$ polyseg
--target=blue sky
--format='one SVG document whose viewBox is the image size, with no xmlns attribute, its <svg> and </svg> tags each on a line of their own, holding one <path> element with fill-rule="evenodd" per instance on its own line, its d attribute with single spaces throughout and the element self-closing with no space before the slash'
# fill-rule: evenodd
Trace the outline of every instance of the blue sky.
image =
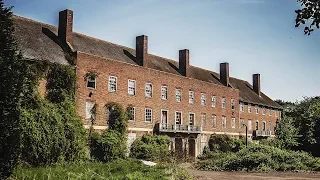
<svg viewBox="0 0 320 180">
<path fill-rule="evenodd" d="M 190 50 L 190 63 L 195 66 L 219 72 L 219 62 L 230 62 L 230 75 L 252 83 L 252 74 L 261 73 L 261 87 L 263 92 L 273 99 L 280 99 L 293 101 L 300 100 L 304 96 L 313 96 L 320 95 L 320 31 L 317 31 L 310 36 L 304 36 L 302 28 L 294 28 L 295 11 L 299 6 L 295 0 L 176 0 L 169 1 L 153 0 L 116 0 L 106 0 L 102 1 L 94 0 L 56 0 L 52 1 L 40 0 L 4 0 L 5 3 L 15 6 L 13 12 L 18 15 L 58 26 L 58 12 L 67 8 L 74 10 L 74 31 L 126 46 L 135 48 L 135 36 L 143 34 L 149 36 L 149 53 L 178 60 L 178 50 L 186 48 Z"/>
</svg>

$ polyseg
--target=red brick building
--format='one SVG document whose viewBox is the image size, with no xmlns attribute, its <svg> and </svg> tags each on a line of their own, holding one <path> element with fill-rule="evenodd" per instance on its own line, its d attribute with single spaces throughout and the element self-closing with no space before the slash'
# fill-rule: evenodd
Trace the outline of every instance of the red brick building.
<svg viewBox="0 0 320 180">
<path fill-rule="evenodd" d="M 83 118 L 83 123 L 86 128 L 90 128 L 92 116 L 95 120 L 93 127 L 98 130 L 106 129 L 108 120 L 105 105 L 110 102 L 116 102 L 122 105 L 124 109 L 130 108 L 133 118 L 129 122 L 128 132 L 129 144 L 137 137 L 143 134 L 152 133 L 169 135 L 172 140 L 172 148 L 181 150 L 185 148 L 190 155 L 194 156 L 198 155 L 206 144 L 211 134 L 226 134 L 236 137 L 245 134 L 244 124 L 248 127 L 249 138 L 256 139 L 273 136 L 276 123 L 280 118 L 281 107 L 267 96 L 260 89 L 260 74 L 254 74 L 252 84 L 229 76 L 229 63 L 220 63 L 220 73 L 218 73 L 192 66 L 189 62 L 189 50 L 185 49 L 179 51 L 179 57 L 177 61 L 153 55 L 148 53 L 148 37 L 144 35 L 136 37 L 136 49 L 119 45 L 73 32 L 73 12 L 69 10 L 59 12 L 59 23 L 58 27 L 38 22 L 18 16 L 13 17 L 16 29 L 15 36 L 25 58 L 36 60 L 48 60 L 55 63 L 70 64 L 66 51 L 70 52 L 74 55 L 77 78 L 76 85 L 76 106 L 78 113 Z M 45 89 L 45 81 L 41 81 L 40 88 Z M 94 105 L 97 113 L 93 114 L 91 110 Z"/>
</svg>

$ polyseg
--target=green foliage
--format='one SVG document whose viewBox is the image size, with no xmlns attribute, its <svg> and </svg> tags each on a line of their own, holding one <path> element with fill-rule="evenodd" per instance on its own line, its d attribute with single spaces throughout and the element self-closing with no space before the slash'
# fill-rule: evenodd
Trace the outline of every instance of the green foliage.
<svg viewBox="0 0 320 180">
<path fill-rule="evenodd" d="M 26 180 L 41 179 L 57 179 L 61 180 L 78 179 L 94 179 L 101 180 L 99 179 L 122 180 L 143 180 L 166 179 L 187 180 L 192 179 L 191 177 L 184 169 L 174 165 L 164 166 L 166 165 L 159 165 L 150 167 L 145 165 L 141 162 L 137 160 L 131 159 L 123 160 L 119 159 L 108 163 L 84 163 L 68 165 L 60 165 L 49 167 L 30 168 L 18 167 L 15 171 L 12 177 L 14 179 L 22 179 Z"/>
<path fill-rule="evenodd" d="M 168 136 L 156 135 L 144 135 L 140 138 L 142 139 L 137 139 L 132 145 L 131 149 L 130 153 L 131 152 L 130 156 L 136 158 L 145 160 L 158 161 L 164 161 L 168 160 L 170 154 L 169 149 L 169 144 L 170 140 Z"/>
<path fill-rule="evenodd" d="M 112 130 L 119 132 L 121 134 L 125 135 L 127 131 L 128 121 L 126 113 L 124 112 L 122 106 L 116 103 L 109 103 L 105 105 L 108 110 L 108 121 L 109 129 Z"/>
<path fill-rule="evenodd" d="M 220 135 L 213 134 L 210 138 L 208 143 L 210 151 L 215 152 L 236 152 L 244 148 L 245 146 L 245 139 L 241 137 L 240 139 L 232 138 L 231 138 L 227 135 Z"/>
<path fill-rule="evenodd" d="M 204 170 L 215 170 L 238 171 L 292 171 L 296 170 L 305 171 L 320 171 L 320 159 L 311 156 L 305 152 L 298 152 L 287 150 L 283 150 L 270 146 L 255 144 L 250 144 L 250 146 L 235 153 L 229 153 L 231 152 L 223 153 L 217 153 L 213 154 L 210 158 L 197 164 L 197 167 Z"/>
<path fill-rule="evenodd" d="M 305 34 L 310 35 L 312 31 L 314 31 L 315 28 L 320 29 L 320 7 L 319 9 L 320 4 L 320 0 L 297 0 L 298 3 L 301 4 L 302 9 L 295 10 L 296 16 L 296 23 L 295 27 L 298 27 L 303 24 L 305 26 L 304 31 Z"/>
<path fill-rule="evenodd" d="M 20 150 L 20 136 L 19 119 L 20 113 L 19 109 L 21 102 L 21 93 L 23 88 L 24 76 L 26 72 L 24 68 L 25 64 L 18 52 L 16 42 L 13 37 L 14 27 L 13 25 L 11 7 L 5 7 L 3 1 L 4 0 L 0 0 L 0 77 L 1 81 L 0 86 L 0 147 L 0 180 L 9 177 L 17 163 Z"/>
<path fill-rule="evenodd" d="M 107 130 L 101 135 L 95 132 L 91 134 L 91 156 L 95 159 L 102 162 L 108 162 L 117 159 L 124 159 L 126 154 L 127 148 L 125 138 L 124 140 L 123 135 L 118 132 L 114 130 Z"/>
<path fill-rule="evenodd" d="M 297 137 L 298 133 L 298 131 L 293 124 L 293 119 L 287 116 L 284 116 L 281 120 L 276 129 L 275 132 L 276 137 L 273 143 L 274 143 L 275 146 L 281 149 L 291 149 L 298 146 L 299 145 Z"/>
</svg>

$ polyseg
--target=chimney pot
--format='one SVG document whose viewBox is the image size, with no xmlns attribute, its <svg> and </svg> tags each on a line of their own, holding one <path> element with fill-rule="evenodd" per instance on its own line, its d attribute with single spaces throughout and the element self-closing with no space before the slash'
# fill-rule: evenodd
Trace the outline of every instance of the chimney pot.
<svg viewBox="0 0 320 180">
<path fill-rule="evenodd" d="M 253 74 L 253 88 L 254 92 L 258 94 L 260 97 L 261 93 L 261 89 L 260 78 L 260 74 Z"/>
<path fill-rule="evenodd" d="M 220 80 L 222 84 L 228 87 L 229 83 L 229 63 L 225 62 L 226 63 L 220 63 Z"/>
<path fill-rule="evenodd" d="M 64 43 L 68 43 L 72 44 L 72 40 L 73 26 L 73 11 L 68 9 L 59 12 L 59 20 L 58 31 L 58 35 L 59 39 L 63 41 Z"/>
<path fill-rule="evenodd" d="M 184 50 L 179 50 L 179 67 L 180 73 L 184 76 L 188 77 L 190 76 L 189 71 L 189 50 L 187 49 L 182 49 Z"/>
<path fill-rule="evenodd" d="M 144 35 L 141 35 L 136 37 L 136 60 L 139 65 L 144 67 L 148 67 L 148 36 Z"/>
</svg>

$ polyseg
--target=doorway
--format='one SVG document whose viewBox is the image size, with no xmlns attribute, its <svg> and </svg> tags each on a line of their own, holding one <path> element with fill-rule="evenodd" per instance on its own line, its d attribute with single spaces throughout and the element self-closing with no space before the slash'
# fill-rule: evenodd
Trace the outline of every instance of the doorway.
<svg viewBox="0 0 320 180">
<path fill-rule="evenodd" d="M 163 124 L 167 124 L 168 122 L 168 111 L 166 110 L 161 110 L 161 123 Z"/>
</svg>

